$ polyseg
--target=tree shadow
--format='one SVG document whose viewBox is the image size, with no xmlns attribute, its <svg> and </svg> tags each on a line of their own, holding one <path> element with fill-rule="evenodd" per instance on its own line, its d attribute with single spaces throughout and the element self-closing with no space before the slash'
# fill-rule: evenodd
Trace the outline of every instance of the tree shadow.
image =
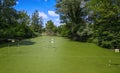
<svg viewBox="0 0 120 73">
<path fill-rule="evenodd" d="M 3 44 L 0 44 L 0 49 L 4 47 L 10 47 L 19 46 L 23 46 L 27 45 L 25 46 L 34 45 L 36 43 L 30 40 L 20 40 L 22 41 L 11 42 L 7 42 Z"/>
<path fill-rule="evenodd" d="M 111 63 L 111 65 L 116 66 L 120 66 L 120 63 Z"/>
<path fill-rule="evenodd" d="M 32 45 L 36 43 L 34 42 L 29 40 L 25 40 L 17 43 L 19 43 L 19 45 Z"/>
<path fill-rule="evenodd" d="M 0 44 L 0 49 L 7 46 L 7 42 L 6 44 Z"/>
</svg>

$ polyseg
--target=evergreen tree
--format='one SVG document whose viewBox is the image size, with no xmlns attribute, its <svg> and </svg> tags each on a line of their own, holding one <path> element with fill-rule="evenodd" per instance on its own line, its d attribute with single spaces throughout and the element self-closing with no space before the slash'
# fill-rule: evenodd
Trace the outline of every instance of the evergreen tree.
<svg viewBox="0 0 120 73">
<path fill-rule="evenodd" d="M 13 36 L 15 35 L 11 33 L 13 32 L 9 30 L 13 29 L 12 28 L 16 26 L 18 17 L 17 12 L 13 7 L 15 4 L 16 6 L 16 0 L 0 0 L 0 38 L 14 37 Z"/>
<path fill-rule="evenodd" d="M 43 21 L 42 17 L 39 16 L 39 14 L 38 10 L 35 10 L 35 11 L 32 16 L 32 22 L 31 26 L 34 31 L 37 32 L 42 33 L 42 29 Z"/>
</svg>

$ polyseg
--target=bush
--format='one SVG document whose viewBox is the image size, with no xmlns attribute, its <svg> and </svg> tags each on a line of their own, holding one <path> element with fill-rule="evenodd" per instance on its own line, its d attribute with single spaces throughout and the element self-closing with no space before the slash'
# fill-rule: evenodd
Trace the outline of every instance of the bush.
<svg viewBox="0 0 120 73">
<path fill-rule="evenodd" d="M 102 41 L 101 46 L 105 48 L 111 48 L 112 43 L 109 41 Z"/>
<path fill-rule="evenodd" d="M 101 32 L 98 36 L 98 42 L 97 42 L 99 46 L 103 46 L 102 47 L 111 49 L 120 48 L 120 33 L 111 33 L 107 31 L 103 31 L 105 32 Z"/>
<path fill-rule="evenodd" d="M 83 42 L 85 42 L 89 40 L 89 38 L 91 38 L 93 34 L 92 30 L 89 29 L 91 28 L 86 28 L 81 31 L 78 31 L 77 33 L 79 36 L 79 40 Z"/>
</svg>

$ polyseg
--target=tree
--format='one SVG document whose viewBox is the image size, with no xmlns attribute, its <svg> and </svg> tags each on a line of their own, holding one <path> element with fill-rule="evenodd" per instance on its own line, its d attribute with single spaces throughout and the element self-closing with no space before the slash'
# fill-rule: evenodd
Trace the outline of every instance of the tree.
<svg viewBox="0 0 120 73">
<path fill-rule="evenodd" d="M 16 27 L 16 32 L 15 30 L 16 34 L 16 37 L 31 38 L 30 37 L 36 36 L 35 35 L 31 29 L 30 28 L 30 16 L 28 16 L 26 11 L 22 10 L 24 11 L 19 11 L 18 13 L 19 17 L 17 21 L 18 21 L 18 27 Z"/>
<path fill-rule="evenodd" d="M 35 11 L 32 16 L 32 22 L 31 26 L 34 31 L 37 32 L 41 33 L 42 31 L 43 20 L 42 17 L 39 16 L 39 14 L 38 10 L 35 10 Z"/>
<path fill-rule="evenodd" d="M 64 37 L 68 37 L 70 33 L 70 31 L 67 24 L 63 24 L 59 26 L 58 25 L 57 31 L 59 35 Z"/>
<path fill-rule="evenodd" d="M 119 34 L 120 30 L 119 31 L 120 27 L 120 0 L 92 0 L 88 3 L 88 7 L 92 12 L 91 16 L 94 24 L 94 31 L 95 35 L 94 33 L 95 38 L 97 38 L 98 42 L 97 41 L 98 45 L 99 45 L 106 48 L 120 48 L 119 44 L 120 42 L 120 32 Z"/>
<path fill-rule="evenodd" d="M 46 27 L 46 33 L 49 35 L 56 35 L 57 31 L 57 28 L 52 21 L 53 20 L 49 20 L 48 22 L 47 20 Z"/>
<path fill-rule="evenodd" d="M 15 35 L 11 33 L 10 30 L 11 28 L 16 26 L 18 17 L 17 15 L 17 11 L 12 7 L 17 4 L 16 3 L 17 0 L 0 0 L 0 38 L 12 37 Z"/>
<path fill-rule="evenodd" d="M 65 23 L 69 25 L 69 28 L 70 32 L 69 37 L 75 40 L 79 40 L 80 36 L 76 33 L 79 32 L 79 29 L 83 29 L 82 30 L 86 27 L 85 18 L 86 12 L 85 5 L 85 1 L 83 0 L 57 0 L 56 9 L 56 11 L 59 15 L 60 13 L 60 18 L 62 23 Z"/>
<path fill-rule="evenodd" d="M 0 0 L 0 39 L 2 39 L 2 41 L 12 38 L 13 38 L 15 39 L 21 37 L 19 38 L 24 38 L 33 37 L 30 35 L 33 35 L 33 33 L 29 27 L 28 25 L 29 23 L 29 17 L 25 11 L 16 11 L 18 10 L 14 9 L 14 5 L 16 5 L 16 1 L 18 0 Z"/>
<path fill-rule="evenodd" d="M 24 11 L 18 11 L 19 18 L 18 19 L 18 23 L 25 26 L 30 26 L 30 17 L 27 13 L 27 12 L 23 10 Z"/>
</svg>

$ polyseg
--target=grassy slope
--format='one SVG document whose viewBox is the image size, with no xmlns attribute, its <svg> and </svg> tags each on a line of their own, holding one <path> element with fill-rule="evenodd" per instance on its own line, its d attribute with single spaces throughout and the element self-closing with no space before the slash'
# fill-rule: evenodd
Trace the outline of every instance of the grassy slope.
<svg viewBox="0 0 120 73">
<path fill-rule="evenodd" d="M 63 37 L 57 37 L 41 36 L 43 37 L 33 38 L 35 39 L 26 40 L 21 42 L 21 46 L 18 48 L 17 46 L 3 47 L 0 48 L 0 73 L 119 73 L 120 65 L 120 53 L 114 53 L 114 51 L 105 49 L 99 47 L 94 44 L 88 43 L 83 43 L 77 42 L 62 38 Z M 55 39 L 55 43 L 54 44 L 50 43 L 50 41 L 53 37 Z M 109 64 L 109 60 L 111 60 L 111 63 L 109 67 Z"/>
</svg>

